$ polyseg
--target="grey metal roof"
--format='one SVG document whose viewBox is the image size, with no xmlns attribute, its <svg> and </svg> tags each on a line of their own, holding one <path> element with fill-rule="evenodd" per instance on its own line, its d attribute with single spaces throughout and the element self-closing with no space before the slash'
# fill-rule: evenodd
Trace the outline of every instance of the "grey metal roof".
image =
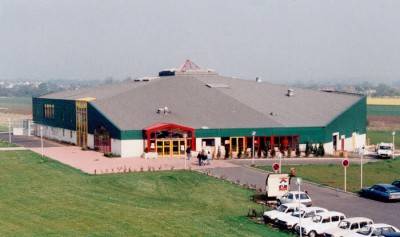
<svg viewBox="0 0 400 237">
<path fill-rule="evenodd" d="M 196 128 L 206 127 L 211 128 L 295 127 L 302 127 L 325 126 L 352 105 L 362 98 L 357 95 L 341 94 L 294 88 L 294 95 L 290 97 L 286 95 L 289 87 L 263 82 L 259 82 L 212 75 L 186 76 L 163 77 L 149 82 L 132 82 L 77 91 L 68 92 L 62 92 L 46 95 L 41 98 L 70 99 L 76 99 L 86 97 L 96 97 L 95 101 L 90 102 L 122 130 L 131 130 L 142 129 L 153 124 L 163 122 L 172 122 Z M 159 114 L 155 111 L 166 106 L 172 112 L 168 114 Z M 210 87 L 209 84 L 220 85 L 228 85 L 223 87 Z"/>
</svg>

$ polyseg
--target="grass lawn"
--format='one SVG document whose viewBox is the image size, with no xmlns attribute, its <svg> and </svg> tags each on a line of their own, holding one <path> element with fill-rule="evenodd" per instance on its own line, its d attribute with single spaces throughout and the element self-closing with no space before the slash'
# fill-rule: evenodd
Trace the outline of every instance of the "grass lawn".
<svg viewBox="0 0 400 237">
<path fill-rule="evenodd" d="M 1 140 L 0 138 L 0 148 L 7 147 L 16 147 L 16 145 L 15 144 L 11 144 L 7 141 Z"/>
<path fill-rule="evenodd" d="M 297 176 L 301 177 L 307 180 L 333 187 L 343 189 L 344 181 L 344 170 L 342 166 L 330 164 L 332 165 L 302 165 L 282 167 L 284 172 L 289 172 L 290 167 L 295 167 L 296 169 Z M 370 186 L 377 183 L 391 183 L 395 180 L 400 178 L 400 157 L 395 160 L 388 160 L 364 164 L 364 186 Z M 360 165 L 351 164 L 347 170 L 347 190 L 350 191 L 355 192 L 360 190 Z M 271 166 L 263 166 L 261 167 L 257 167 L 265 170 L 271 171 Z"/>
<path fill-rule="evenodd" d="M 253 192 L 228 183 L 193 172 L 178 171 L 172 172 L 152 172 L 96 176 L 84 174 L 76 170 L 54 161 L 42 158 L 38 155 L 28 151 L 0 152 L 0 236 L 256 236 L 285 237 L 289 234 L 270 229 L 263 225 L 256 224 L 247 219 L 246 214 L 250 208 L 263 209 L 249 200 Z"/>
<path fill-rule="evenodd" d="M 372 144 L 377 144 L 381 142 L 385 142 L 392 143 L 393 139 L 392 135 L 392 131 L 384 131 L 372 130 L 368 130 L 367 133 L 367 138 L 369 139 L 369 143 Z M 397 137 L 400 135 L 400 131 L 396 131 L 395 146 L 395 147 L 399 148 L 400 146 L 400 137 Z"/>
</svg>

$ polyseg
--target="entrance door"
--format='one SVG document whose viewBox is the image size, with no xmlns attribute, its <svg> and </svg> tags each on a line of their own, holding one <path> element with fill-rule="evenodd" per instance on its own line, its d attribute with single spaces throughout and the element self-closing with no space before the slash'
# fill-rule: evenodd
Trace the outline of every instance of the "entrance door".
<svg viewBox="0 0 400 237">
<path fill-rule="evenodd" d="M 242 154 L 245 150 L 246 145 L 245 142 L 245 137 L 231 137 L 230 140 L 230 150 L 231 152 L 235 152 L 239 153 L 241 150 Z"/>
<path fill-rule="evenodd" d="M 334 151 L 337 151 L 337 135 L 333 135 L 332 139 L 333 143 L 333 147 Z"/>
<path fill-rule="evenodd" d="M 156 149 L 159 157 L 174 157 L 183 156 L 185 155 L 186 147 L 185 140 L 183 139 L 158 139 L 156 142 Z"/>
</svg>

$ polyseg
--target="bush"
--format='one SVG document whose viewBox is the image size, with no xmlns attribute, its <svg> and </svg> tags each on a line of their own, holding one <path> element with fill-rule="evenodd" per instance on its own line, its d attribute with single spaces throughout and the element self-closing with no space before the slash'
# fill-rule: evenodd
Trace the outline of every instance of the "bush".
<svg viewBox="0 0 400 237">
<path fill-rule="evenodd" d="M 319 156 L 323 157 L 325 154 L 325 152 L 324 147 L 322 143 L 320 143 L 318 149 L 318 156 Z"/>
<path fill-rule="evenodd" d="M 295 151 L 296 157 L 300 157 L 301 155 L 300 147 L 298 143 L 296 146 L 296 150 Z"/>
<path fill-rule="evenodd" d="M 272 148 L 270 152 L 271 157 L 275 157 L 276 156 L 276 152 L 275 149 Z"/>
<path fill-rule="evenodd" d="M 310 156 L 308 155 L 310 155 L 312 151 L 311 152 L 311 147 L 308 141 L 306 144 L 305 152 L 305 156 L 308 157 Z"/>
</svg>

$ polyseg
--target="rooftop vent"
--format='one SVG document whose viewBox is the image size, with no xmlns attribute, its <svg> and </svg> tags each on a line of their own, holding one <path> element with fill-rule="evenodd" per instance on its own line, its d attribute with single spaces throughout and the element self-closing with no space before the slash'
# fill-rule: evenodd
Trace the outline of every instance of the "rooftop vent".
<svg viewBox="0 0 400 237">
<path fill-rule="evenodd" d="M 229 85 L 220 83 L 207 83 L 206 86 L 210 88 L 229 88 Z"/>
<path fill-rule="evenodd" d="M 171 113 L 170 109 L 166 106 L 162 108 L 158 108 L 156 111 L 156 113 L 161 114 L 170 114 Z"/>
<path fill-rule="evenodd" d="M 256 77 L 256 82 L 262 82 L 262 80 L 258 77 Z"/>
<path fill-rule="evenodd" d="M 295 96 L 294 95 L 294 90 L 292 89 L 288 89 L 287 94 L 285 94 L 289 97 Z"/>
<path fill-rule="evenodd" d="M 135 78 L 134 81 L 135 82 L 148 82 L 155 79 L 157 79 L 160 77 L 143 77 L 139 78 Z"/>
</svg>

